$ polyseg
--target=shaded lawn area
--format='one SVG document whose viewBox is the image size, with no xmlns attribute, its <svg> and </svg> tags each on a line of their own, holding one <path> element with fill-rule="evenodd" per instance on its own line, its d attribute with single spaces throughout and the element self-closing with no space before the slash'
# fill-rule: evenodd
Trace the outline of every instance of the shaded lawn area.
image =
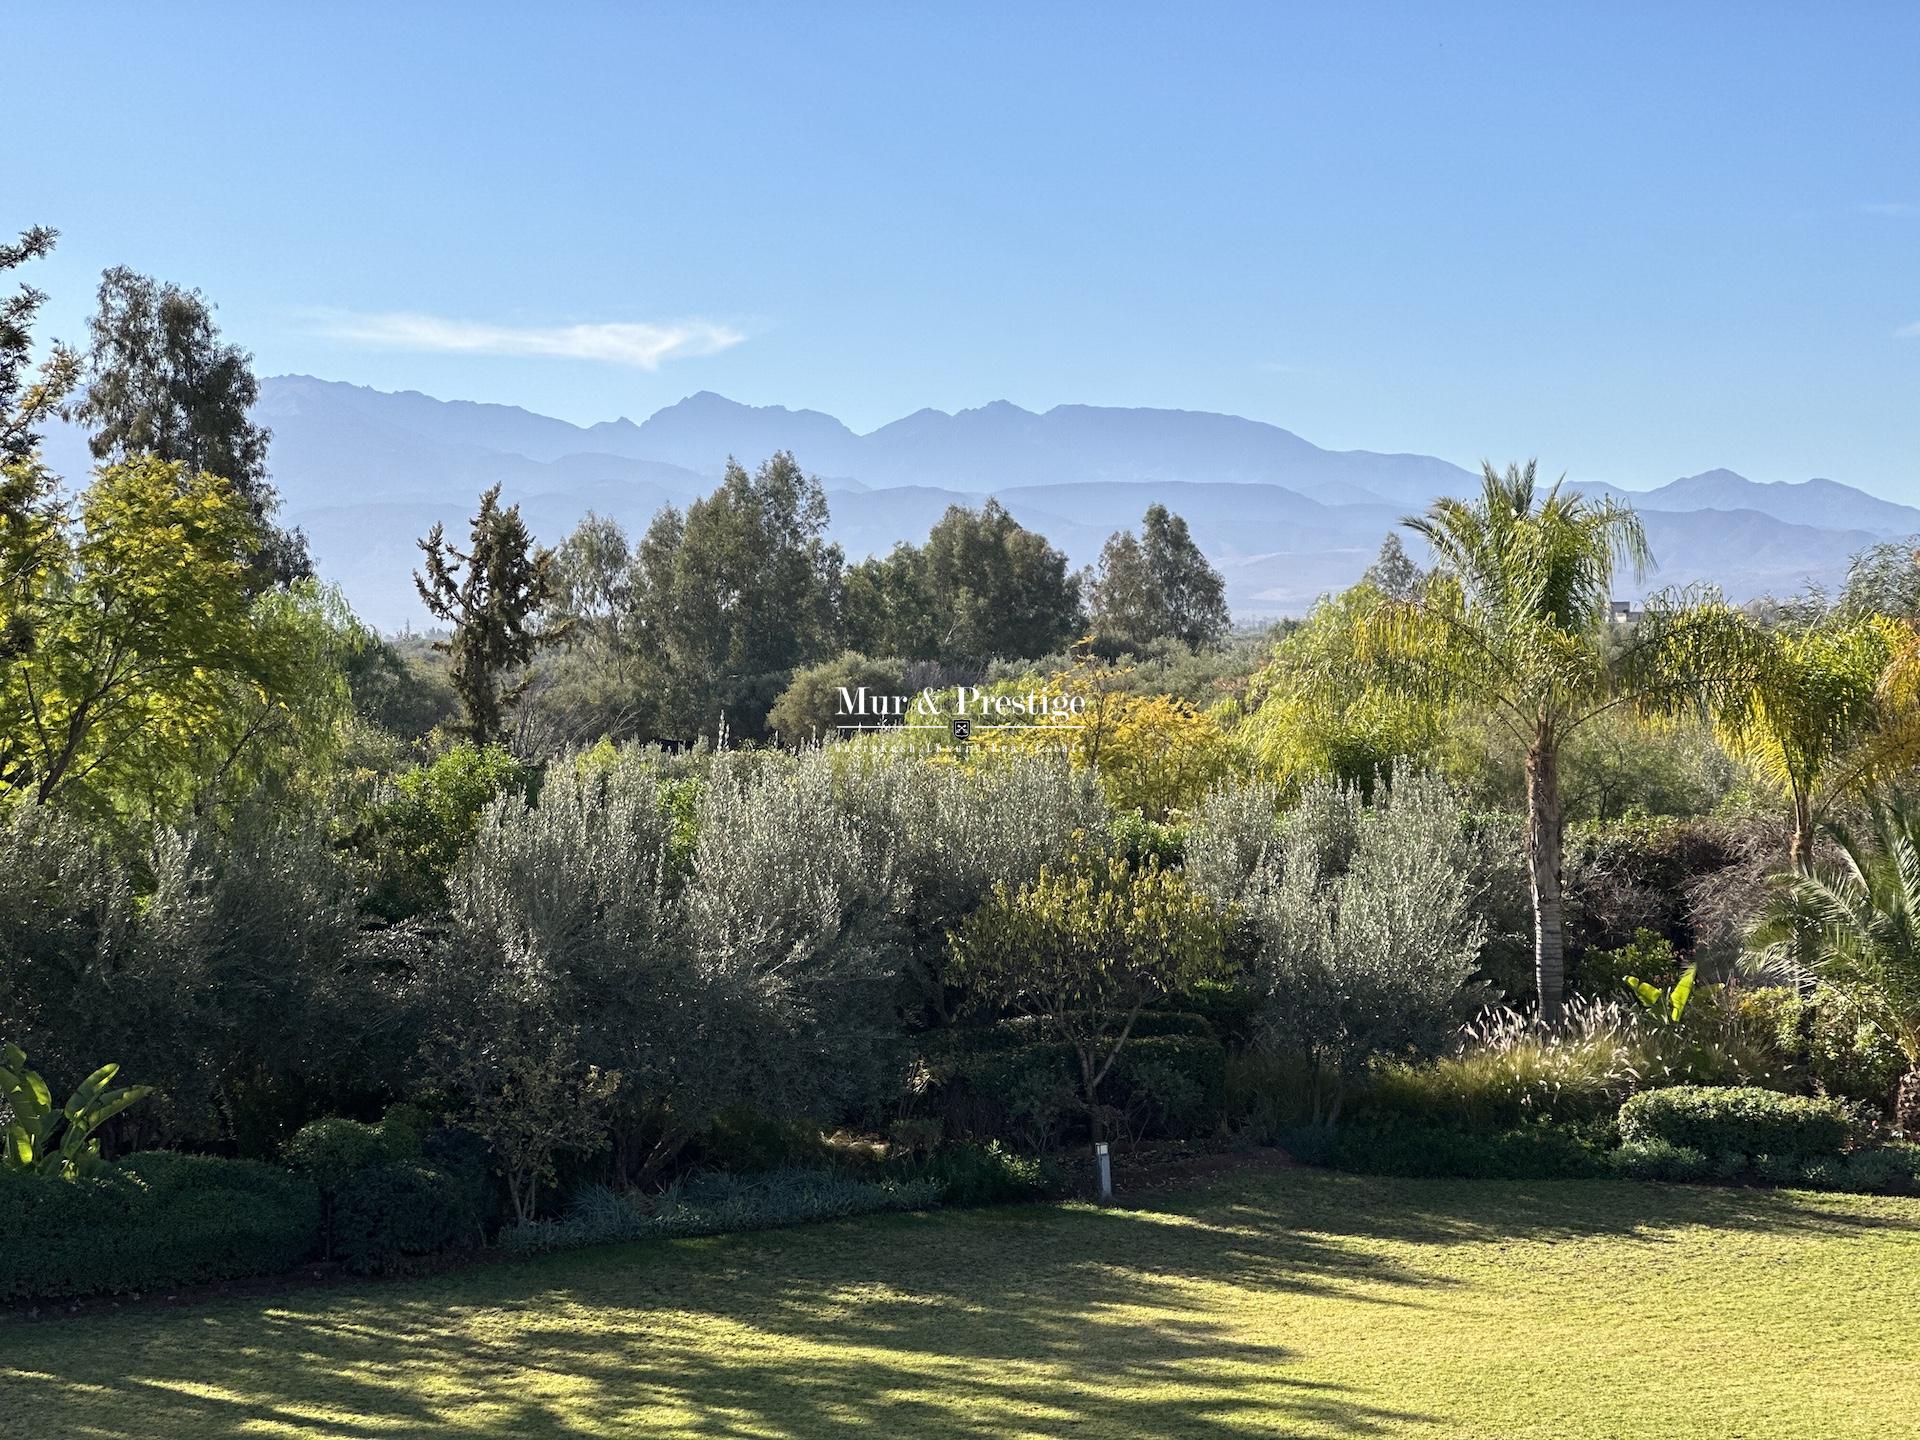
<svg viewBox="0 0 1920 1440">
<path fill-rule="evenodd" d="M 1318 1435 L 1843 1437 L 1920 1435 L 1920 1201 L 1593 1182 L 1394 1181 L 1298 1170 L 1239 1175 L 1122 1209 L 1069 1206 L 885 1217 L 755 1235 L 617 1247 L 409 1280 L 39 1321 L 0 1321 L 0 1437 L 29 1437 L 729 1436 L 1180 1436 Z"/>
</svg>

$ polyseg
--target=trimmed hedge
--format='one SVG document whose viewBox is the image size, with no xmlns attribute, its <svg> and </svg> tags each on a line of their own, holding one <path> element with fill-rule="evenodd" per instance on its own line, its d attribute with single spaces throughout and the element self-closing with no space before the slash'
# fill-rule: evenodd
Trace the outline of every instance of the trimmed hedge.
<svg viewBox="0 0 1920 1440">
<path fill-rule="evenodd" d="M 1628 1141 L 1611 1158 L 1618 1173 L 1631 1179 L 1703 1183 L 1756 1183 L 1864 1193 L 1912 1194 L 1920 1190 L 1920 1146 L 1897 1145 L 1857 1151 L 1844 1155 L 1802 1156 L 1722 1152 L 1715 1154 L 1657 1139 Z"/>
<path fill-rule="evenodd" d="M 1681 1085 L 1642 1092 L 1630 1098 L 1621 1108 L 1618 1124 L 1623 1146 L 1639 1146 L 1656 1142 L 1707 1156 L 1775 1157 L 1782 1160 L 1802 1161 L 1841 1155 L 1852 1138 L 1854 1126 L 1839 1103 L 1829 1099 L 1792 1096 L 1754 1087 L 1721 1087 Z"/>
<path fill-rule="evenodd" d="M 1179 1009 L 1205 1021 L 1215 1037 L 1230 1046 L 1245 1046 L 1253 1041 L 1267 1003 L 1265 996 L 1247 985 L 1228 981 L 1203 981 L 1171 1002 Z"/>
<path fill-rule="evenodd" d="M 1608 1174 L 1608 1159 L 1603 1147 L 1587 1134 L 1564 1125 L 1540 1122 L 1489 1133 L 1417 1124 L 1387 1122 L 1343 1126 L 1332 1131 L 1313 1126 L 1286 1137 L 1285 1147 L 1295 1160 L 1356 1173 L 1424 1178 L 1523 1179 L 1589 1178 Z"/>
<path fill-rule="evenodd" d="M 149 1290 L 281 1272 L 314 1255 L 319 1243 L 320 1198 L 309 1180 L 261 1163 L 160 1152 L 134 1154 L 96 1177 L 69 1181 L 0 1172 L 0 1299 L 48 1299 Z"/>
<path fill-rule="evenodd" d="M 347 1178 L 336 1193 L 333 1209 L 333 1253 L 348 1268 L 361 1274 L 400 1269 L 413 1259 L 443 1251 L 477 1238 L 478 1220 L 462 1187 L 445 1173 L 424 1164 L 396 1163 L 366 1167 Z"/>
</svg>

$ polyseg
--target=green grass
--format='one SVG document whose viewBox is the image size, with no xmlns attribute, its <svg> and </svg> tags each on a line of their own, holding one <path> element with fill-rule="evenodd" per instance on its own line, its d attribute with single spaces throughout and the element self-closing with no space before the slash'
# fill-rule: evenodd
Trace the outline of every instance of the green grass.
<svg viewBox="0 0 1920 1440">
<path fill-rule="evenodd" d="M 0 1437 L 23 1437 L 727 1436 L 1115 1436 L 1882 1437 L 1918 1434 L 1920 1201 L 1590 1182 L 1386 1181 L 1303 1170 L 1242 1175 L 1124 1210 L 1075 1206 L 873 1218 L 782 1232 L 589 1251 L 420 1279 L 181 1307 L 135 1307 L 51 1321 L 0 1321 Z"/>
</svg>

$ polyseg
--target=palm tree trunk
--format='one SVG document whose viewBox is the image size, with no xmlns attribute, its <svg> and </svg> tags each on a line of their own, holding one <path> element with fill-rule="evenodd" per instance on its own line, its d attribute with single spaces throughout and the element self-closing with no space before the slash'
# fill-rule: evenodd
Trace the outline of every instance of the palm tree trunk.
<svg viewBox="0 0 1920 1440">
<path fill-rule="evenodd" d="M 1900 1130 L 1910 1143 L 1920 1137 L 1920 1065 L 1915 1065 L 1902 1079 L 1896 1091 L 1893 1120 L 1895 1128 Z"/>
<path fill-rule="evenodd" d="M 1535 918 L 1536 983 L 1542 1022 L 1553 1023 L 1560 1018 L 1565 978 L 1565 936 L 1562 879 L 1563 843 L 1563 818 L 1558 779 L 1557 740 L 1550 721 L 1542 717 L 1526 756 L 1528 818 L 1526 840 Z"/>
<path fill-rule="evenodd" d="M 1797 791 L 1792 795 L 1793 825 L 1790 847 L 1790 860 L 1793 871 L 1800 875 L 1812 874 L 1814 854 L 1814 831 L 1810 800 L 1806 793 Z"/>
<path fill-rule="evenodd" d="M 1790 868 L 1794 875 L 1805 877 L 1813 875 L 1814 849 L 1814 829 L 1809 795 L 1796 787 L 1792 792 L 1792 831 L 1790 841 Z M 1818 927 L 1803 917 L 1796 925 L 1797 933 L 1794 944 L 1795 984 L 1804 995 L 1811 995 Z"/>
</svg>

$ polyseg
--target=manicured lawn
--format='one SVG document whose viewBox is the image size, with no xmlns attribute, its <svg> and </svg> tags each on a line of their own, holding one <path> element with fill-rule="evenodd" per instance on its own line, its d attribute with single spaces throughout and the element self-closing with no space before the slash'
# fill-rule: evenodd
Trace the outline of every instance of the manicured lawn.
<svg viewBox="0 0 1920 1440">
<path fill-rule="evenodd" d="M 1243 1175 L 1156 1199 L 1142 1209 L 1040 1208 L 881 1218 L 763 1235 L 600 1250 L 425 1279 L 38 1322 L 0 1321 L 0 1437 L 405 1436 L 1165 1436 L 1338 1435 L 1837 1437 L 1920 1435 L 1920 1202 L 1603 1183 L 1410 1182 L 1282 1171 Z"/>
</svg>

